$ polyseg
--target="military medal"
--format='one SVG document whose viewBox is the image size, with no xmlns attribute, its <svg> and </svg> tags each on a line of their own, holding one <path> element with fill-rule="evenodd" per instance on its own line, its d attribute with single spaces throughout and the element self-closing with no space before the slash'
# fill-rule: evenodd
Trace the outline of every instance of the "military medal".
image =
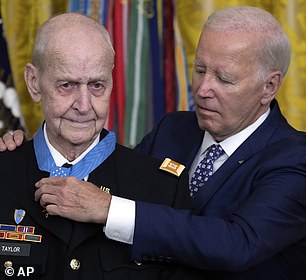
<svg viewBox="0 0 306 280">
<path fill-rule="evenodd" d="M 42 238 L 42 235 L 40 235 L 34 234 L 35 230 L 35 226 L 30 226 L 20 225 L 18 224 L 22 221 L 26 214 L 26 211 L 21 209 L 15 209 L 14 214 L 14 219 L 16 223 L 16 225 L 3 224 L 0 224 L 0 239 L 13 240 L 20 241 L 41 242 Z"/>
</svg>

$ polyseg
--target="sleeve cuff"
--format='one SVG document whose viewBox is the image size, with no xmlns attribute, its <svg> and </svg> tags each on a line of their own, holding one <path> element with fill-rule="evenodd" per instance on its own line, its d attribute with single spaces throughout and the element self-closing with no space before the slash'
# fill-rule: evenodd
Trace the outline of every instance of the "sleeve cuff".
<svg viewBox="0 0 306 280">
<path fill-rule="evenodd" d="M 133 244 L 134 229 L 135 223 L 135 201 L 114 196 L 112 196 L 111 202 L 110 206 L 107 220 L 105 228 L 105 234 L 108 238 L 113 240 L 118 241 L 129 244 Z"/>
</svg>

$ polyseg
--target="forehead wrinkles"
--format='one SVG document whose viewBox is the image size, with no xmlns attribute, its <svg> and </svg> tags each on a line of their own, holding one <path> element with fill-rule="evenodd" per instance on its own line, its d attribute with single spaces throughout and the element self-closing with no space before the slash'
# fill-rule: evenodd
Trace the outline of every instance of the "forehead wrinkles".
<svg viewBox="0 0 306 280">
<path fill-rule="evenodd" d="M 96 79 L 100 79 L 104 77 L 110 77 L 112 70 L 112 63 L 109 59 L 102 57 L 99 59 L 95 56 L 85 56 L 77 57 L 71 53 L 71 55 L 63 54 L 63 52 L 59 51 L 52 50 L 52 54 L 50 54 L 47 60 L 47 70 L 53 71 L 55 75 L 73 78 L 79 80 L 88 80 L 89 78 Z"/>
<path fill-rule="evenodd" d="M 225 65 L 245 64 L 254 63 L 256 59 L 258 51 L 259 41 L 256 35 L 254 34 L 251 35 L 244 32 L 238 31 L 216 31 L 212 29 L 206 29 L 202 34 L 196 53 L 196 61 L 214 65 L 218 64 Z"/>
<path fill-rule="evenodd" d="M 87 60 L 87 61 L 91 58 L 107 60 L 113 61 L 114 54 L 112 49 L 102 34 L 98 32 L 94 29 L 84 26 L 79 26 L 78 29 L 77 26 L 65 27 L 59 30 L 53 32 L 49 37 L 45 50 L 45 58 L 49 56 L 55 55 L 57 58 L 61 53 L 63 57 L 71 58 L 69 57 L 79 60 Z"/>
</svg>

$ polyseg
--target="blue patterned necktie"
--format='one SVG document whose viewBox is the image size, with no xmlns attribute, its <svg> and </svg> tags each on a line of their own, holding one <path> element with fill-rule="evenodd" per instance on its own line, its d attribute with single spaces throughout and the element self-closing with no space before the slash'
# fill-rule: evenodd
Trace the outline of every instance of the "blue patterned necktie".
<svg viewBox="0 0 306 280">
<path fill-rule="evenodd" d="M 213 165 L 214 161 L 224 154 L 224 151 L 220 145 L 212 144 L 207 150 L 207 152 L 204 158 L 200 162 L 196 168 L 196 169 L 191 179 L 190 184 L 190 196 L 193 197 L 198 190 L 205 185 L 205 184 L 212 175 L 213 173 Z"/>
</svg>

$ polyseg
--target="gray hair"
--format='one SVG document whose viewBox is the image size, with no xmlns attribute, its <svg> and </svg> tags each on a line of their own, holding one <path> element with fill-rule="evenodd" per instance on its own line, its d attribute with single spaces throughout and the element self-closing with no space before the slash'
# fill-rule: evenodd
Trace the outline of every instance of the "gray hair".
<svg viewBox="0 0 306 280">
<path fill-rule="evenodd" d="M 245 6 L 236 6 L 234 7 L 227 7 L 216 12 L 209 16 L 203 28 L 209 28 L 222 31 L 238 31 L 256 33 L 256 39 L 260 40 L 257 57 L 264 73 L 272 70 L 279 70 L 284 78 L 290 64 L 291 54 L 291 47 L 289 39 L 278 21 L 268 12 L 257 7 Z"/>
<path fill-rule="evenodd" d="M 49 41 L 58 29 L 78 25 L 83 25 L 95 29 L 100 32 L 103 37 L 109 46 L 114 55 L 115 53 L 109 34 L 105 28 L 98 22 L 92 18 L 81 14 L 75 13 L 64 13 L 53 17 L 49 19 L 43 24 L 38 29 L 34 45 L 32 57 L 32 61 L 35 66 L 40 67 L 42 66 L 43 56 L 46 50 Z"/>
</svg>

